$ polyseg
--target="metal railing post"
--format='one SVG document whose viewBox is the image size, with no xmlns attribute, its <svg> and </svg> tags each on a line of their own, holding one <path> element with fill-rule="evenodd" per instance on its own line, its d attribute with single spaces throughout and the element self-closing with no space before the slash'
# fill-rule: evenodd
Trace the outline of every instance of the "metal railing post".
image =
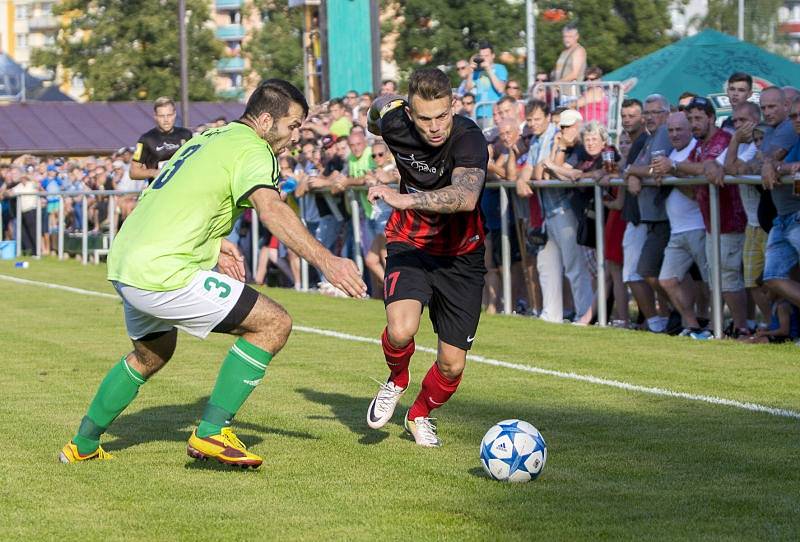
<svg viewBox="0 0 800 542">
<path fill-rule="evenodd" d="M 58 252 L 57 250 L 59 260 L 63 259 L 64 245 L 65 212 L 64 211 L 64 196 L 59 195 L 58 220 Z"/>
<path fill-rule="evenodd" d="M 710 218 L 711 220 L 711 237 L 712 259 L 711 263 L 712 283 L 712 319 L 714 336 L 718 339 L 722 339 L 723 321 L 723 310 L 721 284 L 720 230 L 719 190 L 716 185 L 709 183 Z"/>
<path fill-rule="evenodd" d="M 22 197 L 17 195 L 16 200 L 16 222 L 15 226 L 16 250 L 16 258 L 20 258 L 22 254 L 22 214 L 21 203 Z"/>
<path fill-rule="evenodd" d="M 36 235 L 35 248 L 35 258 L 39 259 L 42 255 L 42 229 L 41 225 L 42 217 L 41 200 L 37 195 L 36 218 L 36 226 L 35 231 Z"/>
<path fill-rule="evenodd" d="M 258 266 L 259 254 L 259 239 L 260 233 L 259 229 L 260 225 L 256 210 L 252 208 L 251 225 L 251 270 L 253 281 L 255 281 Z M 266 282 L 266 274 L 264 279 Z"/>
<path fill-rule="evenodd" d="M 513 312 L 512 301 L 511 276 L 511 254 L 509 234 L 509 201 L 506 187 L 500 186 L 500 193 L 501 234 L 502 272 L 503 298 L 503 314 L 510 314 Z"/>
<path fill-rule="evenodd" d="M 84 195 L 81 202 L 82 208 L 82 264 L 85 265 L 88 263 L 88 195 Z"/>
<path fill-rule="evenodd" d="M 605 274 L 605 257 L 604 234 L 604 208 L 602 198 L 602 188 L 599 184 L 595 184 L 594 189 L 595 222 L 596 236 L 597 288 L 597 321 L 599 326 L 604 327 L 607 325 L 607 298 Z M 614 301 L 618 303 L 619 299 Z"/>
<path fill-rule="evenodd" d="M 352 190 L 348 190 L 347 192 L 351 207 L 351 217 L 354 242 L 354 251 L 356 263 L 360 273 L 364 273 L 364 263 L 363 256 L 361 252 L 360 208 L 357 198 Z"/>
</svg>

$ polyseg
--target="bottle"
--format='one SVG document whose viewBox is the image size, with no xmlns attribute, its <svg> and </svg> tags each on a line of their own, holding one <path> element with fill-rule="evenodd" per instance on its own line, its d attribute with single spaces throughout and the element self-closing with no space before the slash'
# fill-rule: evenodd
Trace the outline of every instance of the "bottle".
<svg viewBox="0 0 800 542">
<path fill-rule="evenodd" d="M 19 262 L 15 262 L 15 268 L 26 269 L 29 267 L 29 262 L 25 261 L 17 261 Z"/>
<path fill-rule="evenodd" d="M 289 177 L 281 184 L 280 188 L 282 192 L 289 193 L 293 193 L 297 186 L 297 181 L 294 177 Z"/>
</svg>

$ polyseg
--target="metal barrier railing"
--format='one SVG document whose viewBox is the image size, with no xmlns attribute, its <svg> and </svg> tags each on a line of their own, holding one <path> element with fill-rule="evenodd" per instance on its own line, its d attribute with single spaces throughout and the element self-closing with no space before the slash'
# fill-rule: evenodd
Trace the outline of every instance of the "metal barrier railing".
<svg viewBox="0 0 800 542">
<path fill-rule="evenodd" d="M 582 115 L 585 122 L 596 120 L 607 128 L 611 142 L 617 144 L 622 131 L 621 118 L 621 108 L 625 98 L 623 82 L 603 81 L 585 81 L 572 83 L 536 83 L 530 90 L 526 98 L 517 101 L 525 105 L 530 99 L 537 99 L 546 102 L 551 112 L 560 107 L 567 107 L 577 109 Z M 484 129 L 494 127 L 494 119 L 492 115 L 482 117 L 480 121 L 476 120 L 476 116 L 479 111 L 483 113 L 490 112 L 497 101 L 480 101 L 475 103 L 475 108 L 472 118 Z"/>
<path fill-rule="evenodd" d="M 607 326 L 605 271 L 604 222 L 602 191 L 606 186 L 625 186 L 624 180 L 616 178 L 602 186 L 589 179 L 574 182 L 553 180 L 529 181 L 531 186 L 542 189 L 553 188 L 594 188 L 597 273 L 596 289 L 598 324 L 602 327 Z M 670 177 L 662 179 L 661 186 L 709 185 L 712 257 L 710 263 L 712 279 L 712 324 L 715 337 L 722 338 L 723 320 L 720 259 L 720 216 L 718 187 L 701 177 L 687 178 Z M 517 197 L 514 191 L 515 183 L 508 181 L 486 183 L 486 187 L 500 189 L 502 278 L 503 288 L 503 312 L 511 315 L 511 255 L 509 221 L 511 211 L 508 190 L 512 189 L 512 197 Z M 11 198 L 36 195 L 46 198 L 58 197 L 58 257 L 63 259 L 64 245 L 64 198 L 86 196 L 108 197 L 108 217 L 114 217 L 116 212 L 116 197 L 125 195 L 138 194 L 138 191 L 95 190 L 83 192 L 69 192 L 51 193 L 42 191 L 8 194 Z M 346 191 L 351 211 L 351 224 L 357 264 L 362 273 L 365 268 L 361 253 L 360 204 L 354 193 L 367 187 L 352 187 Z M 88 263 L 88 198 L 83 197 L 81 233 L 82 241 L 82 263 Z M 257 269 L 259 253 L 259 220 L 253 220 L 251 238 L 251 261 L 253 275 Z M 17 205 L 16 224 L 16 256 L 21 257 L 22 212 L 21 205 Z M 41 228 L 42 208 L 39 204 L 36 209 L 36 258 L 41 257 Z M 725 184 L 762 184 L 759 176 L 725 177 Z M 301 260 L 301 289 L 306 292 L 309 288 L 308 261 Z M 116 222 L 113 218 L 109 221 L 109 247 L 114 238 Z M 642 186 L 660 186 L 652 180 L 644 180 Z M 300 199 L 302 217 L 304 200 Z M 327 193 L 330 189 L 321 189 Z"/>
</svg>

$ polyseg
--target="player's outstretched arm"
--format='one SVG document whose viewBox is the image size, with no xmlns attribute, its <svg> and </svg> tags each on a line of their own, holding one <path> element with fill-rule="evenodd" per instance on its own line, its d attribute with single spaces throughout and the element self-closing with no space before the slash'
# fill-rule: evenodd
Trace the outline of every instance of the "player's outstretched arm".
<svg viewBox="0 0 800 542">
<path fill-rule="evenodd" d="M 486 172 L 480 168 L 473 168 L 455 167 L 451 179 L 451 185 L 437 190 L 426 192 L 418 192 L 411 194 L 400 194 L 396 190 L 385 185 L 372 186 L 369 191 L 369 198 L 371 202 L 382 199 L 393 208 L 401 210 L 408 209 L 447 214 L 474 210 L 478 203 Z"/>
<path fill-rule="evenodd" d="M 265 188 L 256 190 L 249 196 L 261 222 L 281 241 L 291 250 L 319 269 L 330 283 L 353 297 L 363 297 L 366 293 L 366 286 L 355 263 L 349 259 L 336 257 L 313 237 L 294 212 L 281 198 L 277 191 Z"/>
</svg>

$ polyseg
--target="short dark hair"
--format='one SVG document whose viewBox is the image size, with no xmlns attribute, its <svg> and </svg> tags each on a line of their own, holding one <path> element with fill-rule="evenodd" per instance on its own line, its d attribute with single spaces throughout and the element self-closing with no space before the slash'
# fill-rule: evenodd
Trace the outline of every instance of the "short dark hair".
<svg viewBox="0 0 800 542">
<path fill-rule="evenodd" d="M 382 85 L 384 85 L 388 83 L 391 83 L 394 87 L 396 90 L 397 86 L 397 82 L 391 79 L 385 79 L 382 81 Z"/>
<path fill-rule="evenodd" d="M 463 102 L 463 98 L 470 97 L 474 100 L 473 101 L 475 100 L 475 96 L 473 93 L 469 92 L 465 92 L 462 96 L 462 100 Z"/>
<path fill-rule="evenodd" d="M 684 111 L 688 113 L 690 110 L 697 109 L 702 110 L 707 116 L 712 117 L 716 116 L 716 112 L 711 100 L 705 97 L 701 96 L 695 96 L 689 104 L 686 105 Z"/>
<path fill-rule="evenodd" d="M 751 91 L 753 87 L 753 83 L 752 76 L 744 72 L 735 72 L 728 78 L 727 83 L 729 84 L 735 82 L 745 82 Z"/>
<path fill-rule="evenodd" d="M 417 95 L 424 100 L 434 100 L 452 96 L 452 91 L 449 77 L 442 71 L 436 68 L 422 68 L 413 72 L 409 81 L 408 100 L 410 105 L 413 97 Z"/>
<path fill-rule="evenodd" d="M 478 45 L 478 50 L 484 49 L 488 49 L 494 52 L 493 46 L 492 46 L 490 42 L 486 41 L 480 41 Z"/>
<path fill-rule="evenodd" d="M 546 116 L 550 114 L 550 110 L 548 105 L 545 101 L 533 99 L 528 102 L 525 107 L 525 111 L 526 117 L 532 113 L 536 110 L 540 110 Z"/>
<path fill-rule="evenodd" d="M 303 108 L 303 117 L 307 116 L 309 108 L 308 104 L 302 92 L 289 82 L 281 79 L 269 79 L 261 82 L 248 99 L 243 117 L 254 118 L 265 112 L 270 114 L 275 121 L 287 115 L 291 103 L 296 103 Z"/>
<path fill-rule="evenodd" d="M 694 98 L 698 96 L 698 95 L 692 92 L 688 91 L 683 91 L 685 92 L 681 93 L 678 99 L 679 101 L 684 99 L 687 98 Z"/>
<path fill-rule="evenodd" d="M 603 70 L 598 66 L 592 66 L 588 68 L 587 68 L 584 76 L 595 75 L 599 78 L 603 76 Z"/>
<path fill-rule="evenodd" d="M 569 22 L 571 23 L 567 23 L 562 29 L 562 33 L 564 31 L 576 31 L 577 33 L 578 29 L 577 24 L 573 22 Z"/>
<path fill-rule="evenodd" d="M 637 99 L 633 98 L 628 98 L 623 100 L 621 107 L 624 108 L 637 107 L 641 110 L 643 109 L 643 105 L 641 101 Z"/>
</svg>

